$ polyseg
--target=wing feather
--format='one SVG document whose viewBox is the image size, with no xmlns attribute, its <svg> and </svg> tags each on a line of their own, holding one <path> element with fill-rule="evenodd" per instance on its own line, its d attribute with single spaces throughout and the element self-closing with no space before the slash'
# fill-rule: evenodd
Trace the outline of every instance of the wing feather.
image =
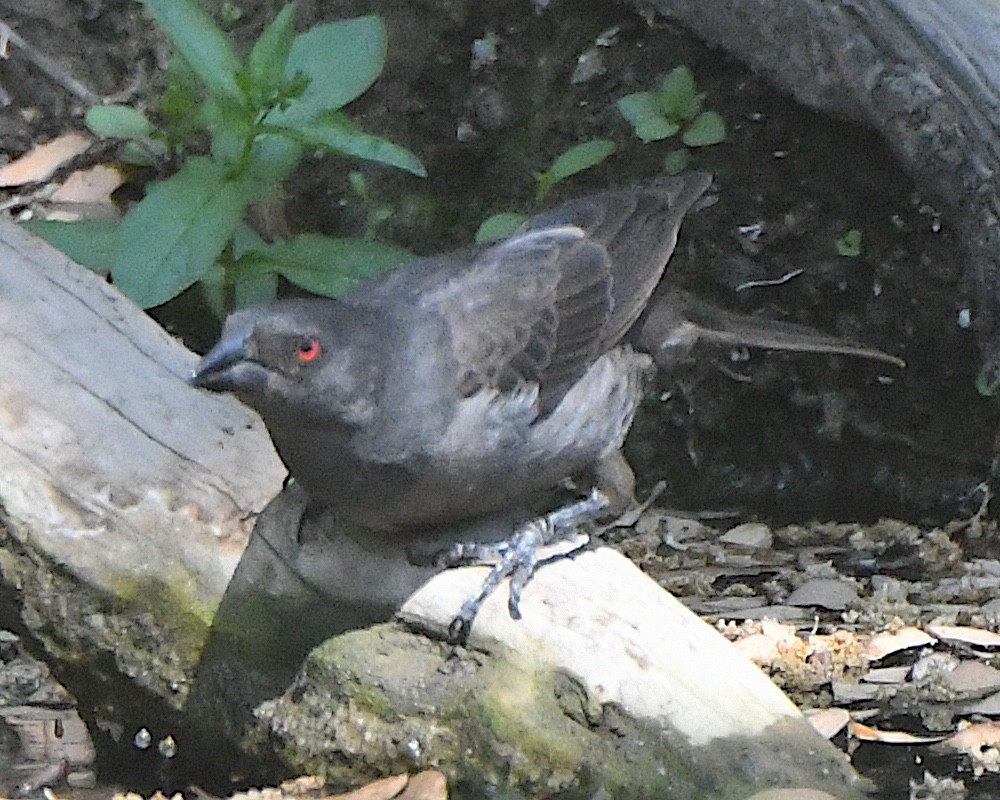
<svg viewBox="0 0 1000 800">
<path fill-rule="evenodd" d="M 395 308 L 401 314 L 422 314 L 430 326 L 441 329 L 454 363 L 448 378 L 461 396 L 470 396 L 485 388 L 507 392 L 531 383 L 537 386 L 541 412 L 549 411 L 598 357 L 616 345 L 643 309 L 673 249 L 682 216 L 707 188 L 710 176 L 696 175 L 667 180 L 650 187 L 608 192 L 568 203 L 551 212 L 531 219 L 521 231 L 493 246 L 418 261 L 362 286 L 344 298 L 345 302 Z"/>
</svg>

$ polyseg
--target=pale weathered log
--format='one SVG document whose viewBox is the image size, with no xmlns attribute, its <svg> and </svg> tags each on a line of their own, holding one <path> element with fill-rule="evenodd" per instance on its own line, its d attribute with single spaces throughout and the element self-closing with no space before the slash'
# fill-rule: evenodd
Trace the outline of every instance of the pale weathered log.
<svg viewBox="0 0 1000 800">
<path fill-rule="evenodd" d="M 767 786 L 808 787 L 830 791 L 843 800 L 862 796 L 861 783 L 843 754 L 815 732 L 782 692 L 722 636 L 679 603 L 619 553 L 604 548 L 542 566 L 523 592 L 520 621 L 508 616 L 506 583 L 488 599 L 471 628 L 470 649 L 455 649 L 391 625 L 333 638 L 310 654 L 297 681 L 279 701 L 264 704 L 260 713 L 294 767 L 344 780 L 435 765 L 464 796 L 488 796 L 500 787 L 536 797 L 589 796 L 668 798 L 747 796 Z M 467 568 L 441 573 L 406 602 L 400 615 L 411 625 L 440 635 L 483 579 L 485 568 Z"/>
<path fill-rule="evenodd" d="M 280 488 L 283 471 L 260 420 L 231 398 L 211 396 L 185 385 L 196 358 L 109 284 L 9 222 L 0 219 L 0 506 L 0 573 L 7 584 L 19 588 L 25 621 L 55 649 L 111 651 L 124 671 L 165 696 L 182 699 L 212 616 L 239 558 L 257 513 Z"/>
</svg>

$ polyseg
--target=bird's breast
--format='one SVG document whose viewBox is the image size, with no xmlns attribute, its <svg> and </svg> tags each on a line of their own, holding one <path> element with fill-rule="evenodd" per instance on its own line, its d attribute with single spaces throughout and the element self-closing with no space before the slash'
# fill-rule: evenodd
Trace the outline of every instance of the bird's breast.
<svg viewBox="0 0 1000 800">
<path fill-rule="evenodd" d="M 382 441 L 369 430 L 359 435 L 344 428 L 320 424 L 300 424 L 292 429 L 269 426 L 276 446 L 291 475 L 304 487 L 315 503 L 335 509 L 345 520 L 377 530 L 405 530 L 452 523 L 523 505 L 526 501 L 555 487 L 564 479 L 581 473 L 621 446 L 642 394 L 642 376 L 650 359 L 624 348 L 600 357 L 546 416 L 538 416 L 538 387 L 527 385 L 510 392 L 484 390 L 458 401 L 447 424 L 435 431 L 420 430 L 420 419 L 412 419 L 410 431 L 401 440 L 398 426 L 386 426 L 385 432 L 398 431 Z"/>
</svg>

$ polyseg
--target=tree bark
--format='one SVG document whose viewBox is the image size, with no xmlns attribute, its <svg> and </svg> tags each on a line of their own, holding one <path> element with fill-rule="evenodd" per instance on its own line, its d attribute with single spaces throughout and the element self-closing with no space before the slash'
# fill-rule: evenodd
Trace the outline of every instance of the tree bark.
<svg viewBox="0 0 1000 800">
<path fill-rule="evenodd" d="M 185 385 L 195 357 L 107 283 L 4 219 L 0 224 L 0 375 L 0 573 L 5 583 L 16 588 L 25 621 L 55 652 L 112 652 L 121 670 L 168 699 L 182 700 L 216 607 L 240 557 L 256 515 L 280 488 L 283 471 L 260 420 L 234 400 L 197 391 Z"/>
</svg>

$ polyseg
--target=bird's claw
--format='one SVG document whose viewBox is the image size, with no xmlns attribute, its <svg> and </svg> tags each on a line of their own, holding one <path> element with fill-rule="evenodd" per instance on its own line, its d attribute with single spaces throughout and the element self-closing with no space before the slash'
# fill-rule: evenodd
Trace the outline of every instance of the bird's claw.
<svg viewBox="0 0 1000 800">
<path fill-rule="evenodd" d="M 510 578 L 508 610 L 512 619 L 521 619 L 520 602 L 521 594 L 533 574 L 538 562 L 538 548 L 571 536 L 579 522 L 595 518 L 610 504 L 607 496 L 595 488 L 587 498 L 560 508 L 543 517 L 530 521 L 518 530 L 507 542 L 486 546 L 485 550 L 499 555 L 499 560 L 484 581 L 478 593 L 466 601 L 449 626 L 449 642 L 463 643 L 467 638 L 474 620 L 485 601 L 505 578 Z M 448 554 L 468 555 L 471 549 L 464 544 L 452 548 Z M 476 553 L 482 553 L 484 549 L 473 549 Z"/>
</svg>

